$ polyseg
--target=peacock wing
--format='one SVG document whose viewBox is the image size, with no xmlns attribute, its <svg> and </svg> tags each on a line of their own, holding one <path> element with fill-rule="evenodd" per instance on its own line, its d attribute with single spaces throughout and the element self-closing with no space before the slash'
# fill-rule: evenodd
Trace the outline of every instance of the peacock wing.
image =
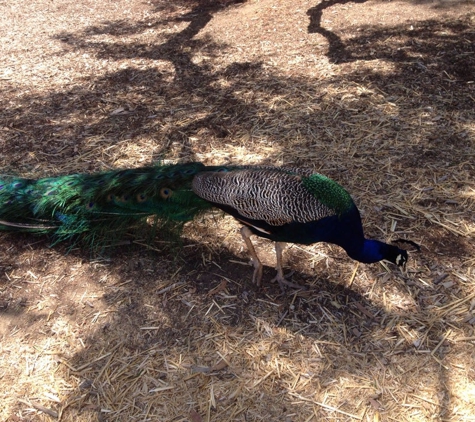
<svg viewBox="0 0 475 422">
<path fill-rule="evenodd" d="M 322 202 L 319 196 L 319 192 L 310 190 L 305 181 L 306 177 L 277 168 L 244 168 L 227 171 L 209 172 L 198 173 L 193 180 L 192 189 L 198 196 L 219 206 L 230 207 L 246 218 L 263 221 L 274 226 L 283 225 L 294 221 L 303 223 L 318 220 L 328 216 L 335 215 L 336 211 L 329 205 Z"/>
</svg>

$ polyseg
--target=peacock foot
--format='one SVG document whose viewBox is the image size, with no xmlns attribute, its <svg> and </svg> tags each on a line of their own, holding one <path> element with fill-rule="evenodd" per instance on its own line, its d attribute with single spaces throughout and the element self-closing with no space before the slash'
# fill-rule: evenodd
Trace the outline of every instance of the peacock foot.
<svg viewBox="0 0 475 422">
<path fill-rule="evenodd" d="M 254 271 L 252 280 L 253 284 L 256 284 L 257 286 L 261 286 L 262 277 L 263 273 L 263 267 L 262 263 L 258 260 L 251 260 L 251 262 L 250 262 L 253 266 L 254 267 Z"/>
<path fill-rule="evenodd" d="M 299 285 L 295 283 L 290 282 L 287 278 L 287 277 L 291 277 L 294 273 L 294 271 L 292 271 L 286 275 L 284 276 L 283 272 L 278 270 L 276 276 L 270 281 L 273 283 L 278 282 L 280 287 L 283 292 L 285 291 L 285 286 L 302 289 L 302 286 Z"/>
</svg>

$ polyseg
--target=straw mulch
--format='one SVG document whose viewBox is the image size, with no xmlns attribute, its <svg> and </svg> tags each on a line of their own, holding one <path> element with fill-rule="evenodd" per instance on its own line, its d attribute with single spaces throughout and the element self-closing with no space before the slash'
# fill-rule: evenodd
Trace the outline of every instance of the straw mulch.
<svg viewBox="0 0 475 422">
<path fill-rule="evenodd" d="M 388 241 L 406 237 L 422 245 L 421 253 L 408 248 L 411 260 L 405 273 L 388 264 L 363 265 L 350 260 L 339 248 L 330 245 L 290 246 L 284 257 L 293 282 L 302 287 L 283 292 L 268 281 L 273 277 L 274 251 L 268 241 L 256 240 L 258 251 L 267 266 L 261 290 L 250 284 L 252 268 L 237 231 L 239 227 L 231 218 L 212 213 L 186 225 L 179 243 L 158 236 L 152 243 L 134 232 L 106 256 L 92 256 L 88 251 L 65 244 L 50 248 L 47 238 L 1 233 L 0 239 L 0 421 L 352 421 L 475 421 L 475 241 L 475 13 L 472 2 L 326 2 L 270 0 L 228 1 L 24 1 L 12 0 L 0 4 L 1 71 L 0 122 L 0 167 L 3 172 L 33 177 L 146 165 L 157 160 L 281 164 L 311 167 L 336 179 L 352 193 L 362 212 L 367 236 Z"/>
</svg>

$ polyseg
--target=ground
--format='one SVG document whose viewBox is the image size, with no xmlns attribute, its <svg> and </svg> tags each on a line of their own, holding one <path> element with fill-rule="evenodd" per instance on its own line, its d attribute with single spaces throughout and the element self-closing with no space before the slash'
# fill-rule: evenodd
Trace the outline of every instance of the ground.
<svg viewBox="0 0 475 422">
<path fill-rule="evenodd" d="M 356 264 L 338 248 L 329 245 L 291 246 L 285 253 L 286 270 L 301 288 L 290 288 L 284 293 L 272 282 L 274 258 L 272 245 L 263 240 L 255 242 L 266 266 L 262 289 L 251 284 L 252 270 L 233 219 L 212 213 L 186 225 L 180 241 L 142 238 L 134 232 L 109 253 L 97 255 L 78 245 L 52 244 L 49 238 L 7 233 L 0 234 L 0 420 L 5 421 L 290 421 L 475 421 L 475 245 L 475 6 L 471 1 L 322 1 L 298 0 L 198 1 L 86 0 L 0 1 L 1 64 L 0 69 L 0 167 L 4 173 L 33 177 L 147 165 L 160 160 L 218 163 L 259 163 L 307 166 L 334 178 L 351 192 L 363 215 L 367 236 L 390 242 L 403 237 L 421 245 L 420 253 L 408 244 L 410 260 L 406 273 L 389 264 Z"/>
</svg>

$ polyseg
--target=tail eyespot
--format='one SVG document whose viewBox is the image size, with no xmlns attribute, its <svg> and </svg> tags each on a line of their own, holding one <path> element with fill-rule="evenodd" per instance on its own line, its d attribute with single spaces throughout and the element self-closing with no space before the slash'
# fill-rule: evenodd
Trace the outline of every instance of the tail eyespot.
<svg viewBox="0 0 475 422">
<path fill-rule="evenodd" d="M 146 201 L 147 200 L 147 196 L 146 195 L 142 193 L 143 194 L 137 194 L 136 199 L 138 203 L 142 203 Z"/>
<path fill-rule="evenodd" d="M 161 197 L 164 199 L 168 199 L 172 194 L 172 190 L 170 188 L 164 187 L 165 188 L 161 188 L 160 193 Z"/>
</svg>

